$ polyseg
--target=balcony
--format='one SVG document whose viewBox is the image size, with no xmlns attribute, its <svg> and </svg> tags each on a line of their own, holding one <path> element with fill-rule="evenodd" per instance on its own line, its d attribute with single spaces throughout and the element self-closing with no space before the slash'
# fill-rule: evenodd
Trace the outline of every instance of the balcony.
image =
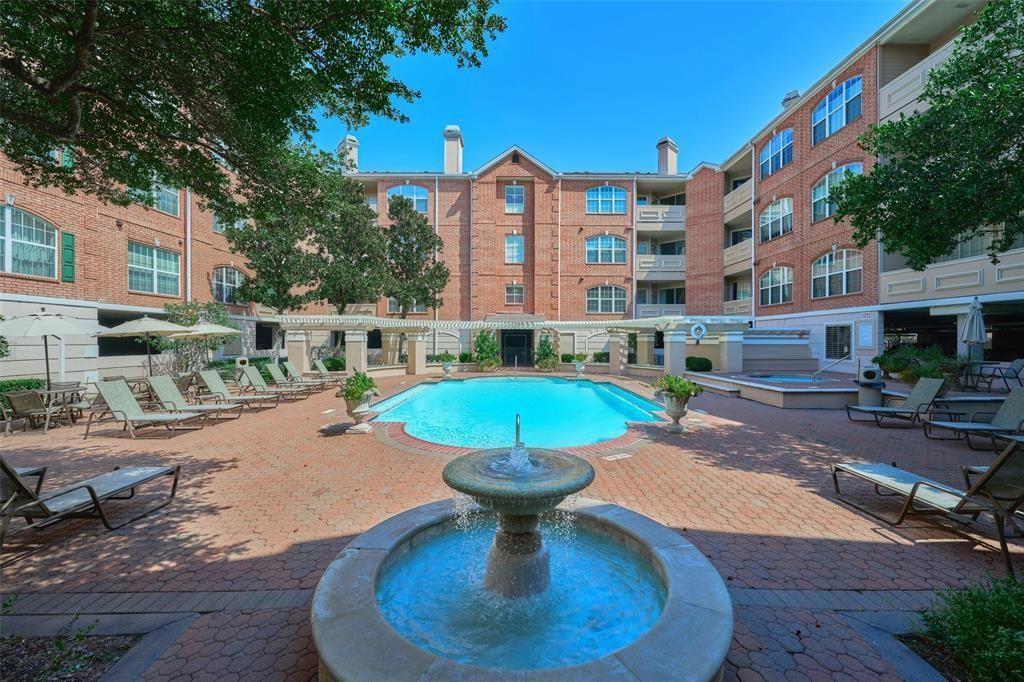
<svg viewBox="0 0 1024 682">
<path fill-rule="evenodd" d="M 750 316 L 752 308 L 751 303 L 751 299 L 741 299 L 739 300 L 725 301 L 723 305 L 723 315 Z"/>
<path fill-rule="evenodd" d="M 685 278 L 685 255 L 636 255 L 636 264 L 637 280 L 648 282 L 655 282 L 679 280 Z"/>
<path fill-rule="evenodd" d="M 648 318 L 666 316 L 681 316 L 685 315 L 685 305 L 681 304 L 635 304 L 635 316 L 638 318 Z"/>
<path fill-rule="evenodd" d="M 736 244 L 725 248 L 723 256 L 723 272 L 724 276 L 730 276 L 738 274 L 751 268 L 752 249 L 753 239 L 748 239 Z"/>
<path fill-rule="evenodd" d="M 636 226 L 638 231 L 655 232 L 685 231 L 685 206 L 669 205 L 647 205 L 645 206 L 636 206 Z"/>
<path fill-rule="evenodd" d="M 909 116 L 927 109 L 929 105 L 926 101 L 920 99 L 929 71 L 947 60 L 952 53 L 955 41 L 950 41 L 902 74 L 880 88 L 878 105 L 880 123 L 898 119 L 901 112 Z"/>
<path fill-rule="evenodd" d="M 753 183 L 749 180 L 724 196 L 723 215 L 724 222 L 728 223 L 740 217 L 745 213 L 751 210 L 752 187 Z"/>
</svg>

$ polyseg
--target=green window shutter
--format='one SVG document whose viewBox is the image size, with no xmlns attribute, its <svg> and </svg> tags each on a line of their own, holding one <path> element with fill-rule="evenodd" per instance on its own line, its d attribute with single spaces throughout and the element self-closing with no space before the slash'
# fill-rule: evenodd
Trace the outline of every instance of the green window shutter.
<svg viewBox="0 0 1024 682">
<path fill-rule="evenodd" d="M 64 282 L 75 282 L 75 234 L 68 232 L 62 232 L 61 245 L 61 280 Z"/>
</svg>

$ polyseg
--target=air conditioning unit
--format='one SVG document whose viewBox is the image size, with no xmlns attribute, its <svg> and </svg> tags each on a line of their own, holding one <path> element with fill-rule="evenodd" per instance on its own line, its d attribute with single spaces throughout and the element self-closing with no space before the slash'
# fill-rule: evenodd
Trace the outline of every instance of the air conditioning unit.
<svg viewBox="0 0 1024 682">
<path fill-rule="evenodd" d="M 237 368 L 246 366 L 250 364 L 249 359 L 244 356 L 240 356 L 235 358 L 235 367 Z"/>
</svg>

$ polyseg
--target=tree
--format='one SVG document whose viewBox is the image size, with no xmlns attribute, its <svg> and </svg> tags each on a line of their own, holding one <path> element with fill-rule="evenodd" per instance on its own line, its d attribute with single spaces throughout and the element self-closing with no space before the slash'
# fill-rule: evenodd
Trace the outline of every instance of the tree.
<svg viewBox="0 0 1024 682">
<path fill-rule="evenodd" d="M 480 369 L 488 370 L 496 368 L 500 366 L 501 362 L 499 358 L 500 352 L 500 347 L 492 331 L 486 329 L 480 331 L 476 337 L 474 347 L 476 358 Z"/>
<path fill-rule="evenodd" d="M 543 334 L 539 340 L 534 357 L 535 368 L 546 371 L 550 371 L 556 368 L 559 359 L 553 344 L 551 338 L 548 334 Z"/>
<path fill-rule="evenodd" d="M 416 211 L 411 201 L 403 197 L 395 197 L 389 203 L 389 217 L 393 223 L 385 230 L 387 271 L 387 277 L 384 294 L 397 302 L 402 318 L 417 304 L 437 309 L 442 303 L 441 294 L 449 279 L 449 268 L 436 257 L 443 248 L 443 242 L 430 225 L 425 216 Z"/>
<path fill-rule="evenodd" d="M 225 344 L 229 337 L 172 339 L 164 337 L 151 337 L 150 342 L 152 347 L 162 352 L 174 352 L 173 369 L 179 372 L 195 371 L 206 366 L 209 352 L 216 350 Z M 167 321 L 184 326 L 192 326 L 203 322 L 237 328 L 231 321 L 227 309 L 221 304 L 214 302 L 202 303 L 191 302 L 164 305 Z M 145 344 L 145 338 L 139 341 Z"/>
<path fill-rule="evenodd" d="M 252 179 L 267 179 L 277 149 L 291 140 L 309 141 L 319 114 L 340 118 L 354 128 L 377 116 L 404 121 L 398 104 L 414 100 L 419 94 L 392 75 L 394 58 L 415 53 L 452 55 L 460 66 L 477 66 L 487 53 L 487 41 L 505 28 L 504 20 L 493 13 L 493 0 L 316 0 L 211 0 L 183 2 L 179 0 L 5 0 L 0 6 L 4 35 L 0 51 L 0 148 L 32 185 L 58 186 L 68 193 L 87 192 L 119 205 L 139 200 L 127 188 L 148 189 L 154 181 L 191 189 L 221 211 L 230 211 L 234 198 L 226 166 L 231 167 L 243 187 Z M 64 146 L 74 151 L 57 163 L 49 153 Z"/>
<path fill-rule="evenodd" d="M 964 28 L 949 60 L 931 71 L 922 94 L 930 108 L 917 115 L 871 127 L 861 138 L 861 147 L 881 160 L 868 175 L 850 177 L 830 193 L 830 201 L 837 205 L 836 221 L 849 218 L 861 248 L 877 237 L 889 252 L 902 254 L 911 268 L 921 269 L 955 249 L 958 244 L 982 234 L 990 236 L 989 254 L 994 261 L 1024 236 L 1024 57 L 1024 0 L 1003 0 L 986 4 L 976 24 Z"/>
</svg>

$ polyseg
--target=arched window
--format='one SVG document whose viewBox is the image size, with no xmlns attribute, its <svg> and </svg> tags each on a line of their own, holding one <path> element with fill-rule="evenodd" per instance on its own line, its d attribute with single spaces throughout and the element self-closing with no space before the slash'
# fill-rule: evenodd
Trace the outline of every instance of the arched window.
<svg viewBox="0 0 1024 682">
<path fill-rule="evenodd" d="M 591 214 L 626 214 L 626 191 L 619 187 L 607 185 L 589 188 L 586 192 L 586 213 Z"/>
<path fill-rule="evenodd" d="M 833 170 L 820 179 L 812 188 L 812 223 L 830 217 L 836 212 L 836 206 L 828 202 L 828 196 L 831 189 L 842 183 L 847 171 L 854 175 L 860 175 L 862 171 L 862 164 L 858 162 L 844 165 Z"/>
<path fill-rule="evenodd" d="M 243 283 L 245 278 L 243 273 L 235 268 L 226 266 L 214 268 L 213 274 L 213 290 L 214 300 L 221 303 L 237 303 L 235 296 L 236 289 Z"/>
<path fill-rule="evenodd" d="M 788 267 L 774 267 L 763 274 L 759 281 L 760 305 L 765 306 L 792 302 L 792 292 L 793 270 Z"/>
<path fill-rule="evenodd" d="M 0 221 L 0 271 L 47 278 L 57 278 L 57 230 L 55 226 L 32 214 L 12 206 L 0 207 L 3 217 Z"/>
<path fill-rule="evenodd" d="M 626 241 L 618 237 L 607 235 L 600 235 L 586 239 L 586 262 L 590 264 L 605 263 L 622 264 L 626 263 Z"/>
<path fill-rule="evenodd" d="M 417 212 L 424 213 L 428 213 L 428 190 L 424 187 L 416 185 L 398 185 L 388 189 L 387 194 L 389 201 L 395 197 L 403 197 L 409 199 L 412 203 L 414 208 Z"/>
<path fill-rule="evenodd" d="M 827 95 L 815 108 L 812 113 L 812 144 L 816 144 L 834 134 L 851 122 L 860 117 L 862 112 L 862 77 L 856 76 L 840 84 Z"/>
<path fill-rule="evenodd" d="M 765 242 L 792 232 L 793 226 L 793 207 L 792 198 L 783 198 L 772 203 L 759 215 L 759 242 Z"/>
<path fill-rule="evenodd" d="M 812 298 L 820 298 L 862 292 L 863 258 L 861 251 L 851 250 L 838 250 L 826 254 L 812 263 Z"/>
<path fill-rule="evenodd" d="M 626 313 L 626 292 L 624 288 L 612 285 L 601 285 L 587 290 L 587 313 Z"/>
<path fill-rule="evenodd" d="M 759 154 L 760 178 L 764 179 L 792 162 L 793 156 L 793 129 L 787 129 L 775 136 L 764 147 Z"/>
</svg>

